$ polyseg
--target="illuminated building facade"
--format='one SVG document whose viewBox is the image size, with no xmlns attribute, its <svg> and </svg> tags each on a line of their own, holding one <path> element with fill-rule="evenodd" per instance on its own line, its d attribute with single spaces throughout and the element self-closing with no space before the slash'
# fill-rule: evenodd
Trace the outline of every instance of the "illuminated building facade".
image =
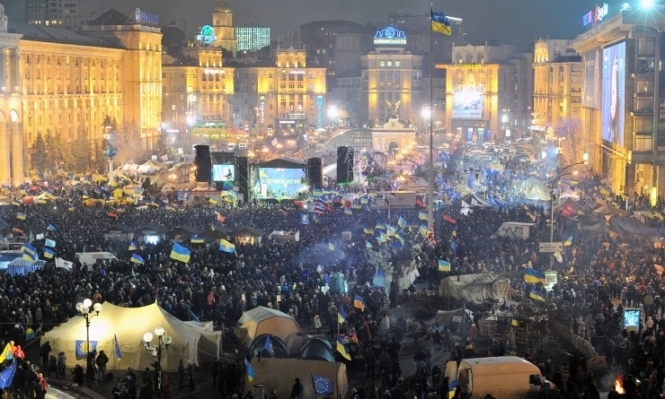
<svg viewBox="0 0 665 399">
<path fill-rule="evenodd" d="M 287 45 L 283 43 L 277 48 L 275 64 L 271 66 L 249 66 L 237 67 L 235 71 L 235 93 L 233 101 L 233 111 L 236 126 L 241 126 L 252 132 L 264 132 L 271 129 L 283 134 L 302 133 L 311 128 L 323 127 L 326 104 L 326 68 L 307 67 L 305 49 L 295 42 Z"/>
<path fill-rule="evenodd" d="M 582 118 L 585 130 L 591 132 L 589 152 L 593 169 L 608 181 L 615 193 L 647 195 L 654 204 L 665 188 L 665 114 L 662 110 L 665 105 L 665 95 L 662 91 L 658 65 L 663 63 L 663 29 L 665 18 L 655 11 L 641 10 L 613 10 L 604 5 L 589 12 L 593 17 L 588 21 L 600 21 L 586 32 L 575 38 L 570 45 L 582 56 L 584 68 L 582 82 Z M 601 10 L 603 18 L 597 18 Z"/>
<path fill-rule="evenodd" d="M 10 24 L 12 33 L 7 33 L 6 18 L 0 14 L 0 81 L 2 88 L 0 95 L 0 183 L 23 183 L 36 136 L 50 132 L 57 135 L 66 143 L 85 143 L 98 152 L 93 152 L 93 157 L 99 156 L 106 132 L 103 125 L 106 116 L 113 118 L 122 130 L 129 122 L 139 129 L 144 149 L 151 149 L 156 142 L 161 110 L 161 35 L 158 28 L 130 22 L 123 25 L 95 25 L 94 21 L 82 28 L 81 35 L 69 30 L 40 25 Z"/>
<path fill-rule="evenodd" d="M 535 42 L 533 63 L 534 75 L 533 108 L 531 129 L 535 132 L 551 132 L 566 120 L 581 120 L 582 65 L 581 58 L 569 46 L 570 40 L 556 40 L 548 39 Z"/>
<path fill-rule="evenodd" d="M 71 29 L 77 25 L 79 21 L 78 14 L 78 0 L 27 0 L 26 7 L 26 19 L 29 24 L 49 26 L 59 27 Z"/>
<path fill-rule="evenodd" d="M 521 52 L 513 46 L 485 44 L 481 46 L 454 46 L 453 51 L 453 64 L 437 64 L 435 68 L 444 68 L 446 72 L 446 120 L 449 131 L 461 140 L 468 141 L 502 140 L 520 136 L 526 133 L 531 122 L 532 82 L 533 72 L 530 53 Z"/>
<path fill-rule="evenodd" d="M 220 127 L 224 127 L 232 120 L 231 115 L 230 99 L 234 91 L 234 69 L 223 66 L 222 52 L 221 48 L 209 47 L 202 45 L 193 45 L 183 50 L 183 60 L 189 60 L 193 62 L 178 61 L 163 66 L 163 128 L 169 130 L 173 129 L 182 132 L 188 127 L 198 126 L 202 124 L 213 124 Z M 220 139 L 221 130 L 210 130 L 213 139 Z"/>
<path fill-rule="evenodd" d="M 215 40 L 213 44 L 216 47 L 220 47 L 232 53 L 235 58 L 237 47 L 235 30 L 233 26 L 233 13 L 230 7 L 223 1 L 219 5 L 214 8 L 212 16 L 213 21 L 212 26 L 214 32 Z"/>
<path fill-rule="evenodd" d="M 6 16 L 0 12 L 0 185 L 17 185 L 23 183 L 24 179 L 23 139 L 21 91 L 21 79 L 19 73 L 19 46 L 21 35 L 7 32 Z"/>
<path fill-rule="evenodd" d="M 270 27 L 235 27 L 236 46 L 237 52 L 248 51 L 250 52 L 259 50 L 265 47 L 270 46 L 271 42 Z"/>
<path fill-rule="evenodd" d="M 394 118 L 404 121 L 417 121 L 421 119 L 422 107 L 424 103 L 423 66 L 423 56 L 414 54 L 406 50 L 407 39 L 404 32 L 388 27 L 375 33 L 374 44 L 377 49 L 362 57 L 362 68 L 361 75 L 363 82 L 363 89 L 361 110 L 367 113 L 362 118 L 373 126 L 382 126 L 390 119 Z"/>
</svg>

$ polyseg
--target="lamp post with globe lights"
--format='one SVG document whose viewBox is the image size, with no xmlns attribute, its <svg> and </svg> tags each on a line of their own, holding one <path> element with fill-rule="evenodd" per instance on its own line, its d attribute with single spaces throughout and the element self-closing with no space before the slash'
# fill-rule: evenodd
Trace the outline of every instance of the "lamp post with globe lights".
<svg viewBox="0 0 665 399">
<path fill-rule="evenodd" d="M 90 360 L 90 338 L 89 334 L 90 326 L 90 321 L 93 317 L 98 316 L 102 309 L 102 304 L 98 303 L 92 304 L 92 300 L 86 297 L 83 301 L 76 304 L 76 309 L 80 315 L 85 318 L 86 334 L 86 368 Z"/>
<path fill-rule="evenodd" d="M 149 332 L 144 333 L 143 338 L 144 347 L 151 355 L 157 357 L 157 368 L 156 366 L 157 378 L 156 386 L 157 392 L 157 397 L 161 397 L 162 383 L 162 371 L 161 367 L 162 351 L 171 344 L 172 338 L 168 335 L 163 327 L 155 327 L 154 333 L 157 338 L 157 345 L 152 344 L 153 334 Z"/>
</svg>

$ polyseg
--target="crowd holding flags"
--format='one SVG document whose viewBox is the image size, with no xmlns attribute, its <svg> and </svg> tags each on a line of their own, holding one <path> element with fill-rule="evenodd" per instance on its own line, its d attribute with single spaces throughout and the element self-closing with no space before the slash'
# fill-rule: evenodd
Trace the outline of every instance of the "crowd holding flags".
<svg viewBox="0 0 665 399">
<path fill-rule="evenodd" d="M 441 272 L 450 272 L 451 270 L 451 263 L 445 260 L 439 259 L 438 262 L 438 270 Z"/>
<path fill-rule="evenodd" d="M 536 270 L 532 268 L 527 268 L 525 273 L 524 276 L 524 281 L 528 284 L 546 284 L 546 278 L 544 273 L 540 271 Z"/>
<path fill-rule="evenodd" d="M 144 264 L 145 262 L 143 258 L 139 255 L 135 253 L 133 253 L 130 260 L 133 263 L 140 264 Z"/>
<path fill-rule="evenodd" d="M 220 239 L 220 243 L 219 250 L 223 252 L 230 253 L 234 253 L 235 251 L 235 245 L 232 243 L 224 239 Z"/>
<path fill-rule="evenodd" d="M 336 349 L 344 359 L 350 361 L 352 360 L 351 356 L 342 340 L 340 336 L 338 334 L 336 342 Z"/>
<path fill-rule="evenodd" d="M 362 311 L 364 311 L 366 308 L 367 307 L 363 299 L 360 295 L 356 294 L 354 297 L 354 307 L 361 310 Z"/>
</svg>

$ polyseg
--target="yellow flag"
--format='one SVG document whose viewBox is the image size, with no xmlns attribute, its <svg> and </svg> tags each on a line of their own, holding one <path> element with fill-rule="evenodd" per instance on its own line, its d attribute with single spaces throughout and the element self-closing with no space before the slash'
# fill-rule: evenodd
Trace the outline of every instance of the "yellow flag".
<svg viewBox="0 0 665 399">
<path fill-rule="evenodd" d="M 13 349 L 14 349 L 11 343 L 12 342 L 8 343 L 7 344 L 2 352 L 1 354 L 0 352 L 0 363 L 4 363 L 7 358 L 8 355 L 12 353 L 13 353 Z"/>
</svg>

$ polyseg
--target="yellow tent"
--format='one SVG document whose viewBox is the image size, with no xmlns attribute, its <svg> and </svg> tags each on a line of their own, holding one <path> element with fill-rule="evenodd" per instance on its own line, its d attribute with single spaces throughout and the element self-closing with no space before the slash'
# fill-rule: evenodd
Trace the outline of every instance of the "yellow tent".
<svg viewBox="0 0 665 399">
<path fill-rule="evenodd" d="M 94 316 L 90 321 L 90 336 L 91 348 L 96 348 L 98 352 L 104 350 L 110 360 L 107 368 L 116 370 L 128 368 L 143 369 L 155 362 L 154 351 L 145 347 L 142 340 L 144 333 L 151 332 L 154 336 L 156 328 L 162 327 L 173 342 L 162 353 L 162 367 L 168 371 L 176 371 L 180 360 L 189 361 L 196 365 L 214 360 L 220 355 L 221 341 L 221 332 L 213 331 L 212 322 L 183 322 L 155 304 L 136 308 L 121 307 L 106 302 L 98 316 Z M 77 356 L 76 347 L 86 348 L 86 332 L 85 319 L 81 317 L 74 317 L 45 334 L 41 339 L 41 343 L 49 341 L 54 353 L 63 352 L 73 362 L 85 359 L 85 354 Z M 116 356 L 116 336 L 120 352 L 120 357 Z M 156 344 L 158 338 L 154 337 L 151 343 Z M 85 352 L 84 348 L 78 352 Z"/>
<path fill-rule="evenodd" d="M 240 329 L 240 336 L 248 346 L 253 341 L 255 337 L 264 334 L 270 334 L 278 337 L 285 341 L 289 335 L 293 333 L 302 332 L 302 331 L 296 320 L 291 316 L 275 309 L 260 306 L 249 311 L 244 312 L 238 322 Z"/>
</svg>

